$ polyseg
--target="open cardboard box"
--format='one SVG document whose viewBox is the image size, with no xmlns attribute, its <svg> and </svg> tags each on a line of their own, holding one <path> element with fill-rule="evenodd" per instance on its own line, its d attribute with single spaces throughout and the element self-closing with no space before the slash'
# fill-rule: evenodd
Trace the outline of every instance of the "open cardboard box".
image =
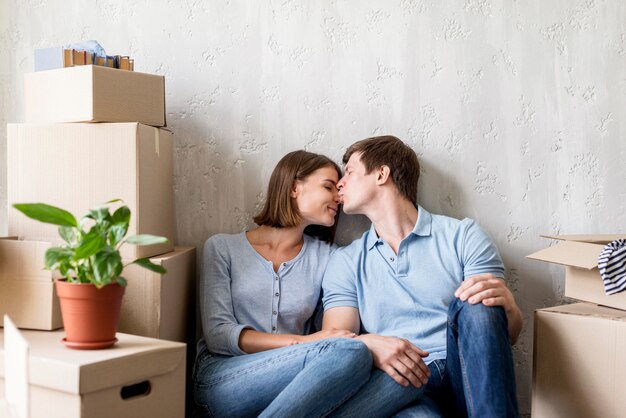
<svg viewBox="0 0 626 418">
<path fill-rule="evenodd" d="M 175 236 L 173 199 L 173 136 L 170 131 L 136 123 L 68 124 L 8 124 L 7 164 L 8 234 L 25 240 L 47 241 L 56 244 L 61 242 L 57 227 L 30 219 L 12 207 L 13 203 L 28 203 L 43 202 L 67 210 L 79 218 L 92 209 L 112 199 L 121 198 L 132 212 L 128 234 L 151 234 L 169 238 L 170 243 L 145 246 L 123 245 L 120 250 L 122 257 L 130 259 L 154 256 L 172 251 Z"/>
<path fill-rule="evenodd" d="M 623 417 L 626 409 L 626 398 L 623 394 L 626 380 L 626 311 L 603 307 L 588 303 L 576 303 L 574 304 L 535 310 L 534 333 L 532 411 L 532 418 L 556 418 Z"/>
<path fill-rule="evenodd" d="M 152 262 L 168 269 L 164 276 L 136 265 L 128 265 L 121 274 L 128 281 L 123 299 L 118 330 L 125 333 L 182 342 L 187 342 L 188 327 L 193 314 L 191 310 L 195 294 L 195 278 L 196 252 L 194 247 L 177 247 L 174 251 L 150 258 Z M 17 327 L 24 329 L 53 330 L 63 327 L 59 301 L 53 279 L 60 277 L 58 272 L 43 269 L 45 251 L 52 245 L 48 242 L 19 240 L 14 237 L 2 237 L 0 241 L 0 326 L 3 326 L 2 315 L 7 314 L 12 318 Z M 133 260 L 124 259 L 125 265 Z"/>
<path fill-rule="evenodd" d="M 610 295 L 606 295 L 603 282 L 597 266 L 599 254 L 603 251 L 605 245 L 617 239 L 626 239 L 626 234 L 600 234 L 598 235 L 560 235 L 556 236 L 542 235 L 543 237 L 563 241 L 557 244 L 539 251 L 527 256 L 527 258 L 558 264 L 566 266 L 565 296 L 576 299 L 616 308 L 626 310 L 626 292 Z"/>
<path fill-rule="evenodd" d="M 29 346 L 29 373 L 30 411 L 32 417 L 61 418 L 71 418 L 86 417 L 90 418 L 111 417 L 121 418 L 152 417 L 174 418 L 185 416 L 185 372 L 186 344 L 117 333 L 118 342 L 111 348 L 104 350 L 74 350 L 66 348 L 61 341 L 64 335 L 63 330 L 50 332 L 21 331 Z M 5 377 L 5 366 L 0 356 L 0 381 Z M 0 345 L 3 336 L 0 329 Z M 3 355 L 4 345 L 0 349 Z"/>
<path fill-rule="evenodd" d="M 163 76 L 127 71 L 92 65 L 85 65 L 25 74 L 25 121 L 32 123 L 97 122 L 137 122 L 158 127 L 166 126 L 165 111 L 165 89 Z"/>
</svg>

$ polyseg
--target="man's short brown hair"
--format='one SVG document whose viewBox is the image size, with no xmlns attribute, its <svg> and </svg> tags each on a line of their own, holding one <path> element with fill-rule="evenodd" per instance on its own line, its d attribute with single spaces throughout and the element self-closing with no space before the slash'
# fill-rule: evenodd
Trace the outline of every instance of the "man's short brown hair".
<svg viewBox="0 0 626 418">
<path fill-rule="evenodd" d="M 330 167 L 336 169 L 339 179 L 341 175 L 341 171 L 338 165 L 326 156 L 301 150 L 288 153 L 278 162 L 271 175 L 268 186 L 266 200 L 263 208 L 253 219 L 256 224 L 279 228 L 294 227 L 299 225 L 302 221 L 301 215 L 296 203 L 291 195 L 295 182 L 304 180 L 319 168 Z M 332 242 L 336 226 L 336 222 L 331 228 L 319 225 L 310 225 L 304 231 L 309 235 L 316 236 L 323 240 Z"/>
<path fill-rule="evenodd" d="M 343 157 L 343 163 L 346 164 L 352 155 L 356 153 L 359 154 L 360 160 L 366 168 L 366 173 L 368 174 L 382 166 L 388 166 L 390 170 L 391 179 L 398 190 L 403 196 L 415 205 L 417 205 L 417 187 L 420 171 L 419 161 L 415 152 L 407 145 L 398 138 L 394 136 L 387 135 L 368 138 L 357 142 L 353 144 L 348 148 Z"/>
</svg>

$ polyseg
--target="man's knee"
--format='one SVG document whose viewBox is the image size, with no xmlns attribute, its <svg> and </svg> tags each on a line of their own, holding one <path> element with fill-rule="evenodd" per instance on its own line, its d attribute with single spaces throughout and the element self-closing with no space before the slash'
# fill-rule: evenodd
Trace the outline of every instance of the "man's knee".
<svg viewBox="0 0 626 418">
<path fill-rule="evenodd" d="M 452 325 L 457 326 L 469 326 L 473 328 L 492 329 L 507 329 L 507 319 L 504 310 L 501 306 L 486 306 L 481 303 L 475 304 L 471 304 L 466 301 L 464 302 L 458 299 L 451 303 L 448 314 Z"/>
</svg>

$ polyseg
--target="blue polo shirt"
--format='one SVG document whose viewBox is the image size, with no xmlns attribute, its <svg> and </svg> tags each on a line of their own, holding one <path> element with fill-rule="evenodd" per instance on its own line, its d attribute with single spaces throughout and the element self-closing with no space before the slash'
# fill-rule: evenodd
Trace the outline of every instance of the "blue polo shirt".
<svg viewBox="0 0 626 418">
<path fill-rule="evenodd" d="M 386 241 L 378 237 L 373 225 L 363 236 L 345 247 L 338 249 L 331 257 L 323 278 L 323 297 L 324 311 L 336 307 L 353 307 L 359 309 L 362 331 L 381 335 L 404 338 L 430 353 L 426 363 L 446 357 L 446 336 L 447 310 L 456 290 L 464 278 L 489 272 L 499 277 L 504 277 L 504 267 L 496 247 L 482 228 L 471 219 L 460 220 L 430 213 L 418 206 L 418 220 L 412 232 L 401 241 L 397 255 Z"/>
</svg>

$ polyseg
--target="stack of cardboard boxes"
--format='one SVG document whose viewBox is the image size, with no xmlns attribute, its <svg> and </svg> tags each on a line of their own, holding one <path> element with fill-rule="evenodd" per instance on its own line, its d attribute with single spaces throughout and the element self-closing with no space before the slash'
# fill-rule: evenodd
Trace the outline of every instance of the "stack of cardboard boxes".
<svg viewBox="0 0 626 418">
<path fill-rule="evenodd" d="M 537 310 L 534 319 L 534 351 L 532 413 L 533 418 L 560 417 L 622 417 L 626 408 L 626 397 L 622 395 L 626 378 L 626 292 L 610 295 L 605 295 L 603 282 L 598 269 L 598 257 L 607 243 L 617 239 L 625 239 L 626 235 L 571 235 L 567 236 L 545 236 L 562 242 L 532 254 L 528 258 L 554 263 L 566 266 L 565 279 L 565 296 L 585 302 Z"/>
<path fill-rule="evenodd" d="M 168 237 L 170 244 L 139 246 L 126 245 L 121 248 L 122 257 L 129 261 L 146 256 L 169 271 L 162 276 L 134 265 L 126 267 L 122 274 L 128 283 L 123 301 L 119 332 L 186 343 L 192 330 L 195 266 L 195 247 L 174 247 L 175 226 L 173 203 L 173 134 L 165 128 L 165 77 L 95 66 L 81 66 L 25 74 L 25 124 L 8 124 L 7 160 L 8 220 L 9 237 L 0 238 L 0 322 L 6 312 L 20 328 L 51 331 L 63 327 L 53 281 L 56 273 L 43 270 L 43 255 L 48 247 L 61 243 L 56 227 L 29 219 L 13 208 L 11 204 L 42 202 L 63 208 L 78 216 L 84 215 L 88 210 L 112 199 L 122 199 L 132 212 L 128 234 L 152 234 Z M 62 350 L 59 331 L 42 337 L 40 332 L 26 332 L 42 345 L 41 352 Z M 113 349 L 98 352 L 110 361 L 109 367 L 129 368 L 122 358 L 127 354 L 117 348 L 125 340 L 121 340 Z M 111 379 L 111 385 L 128 383 L 120 379 Z M 184 386 L 184 346 L 182 346 L 183 380 L 179 384 Z M 54 343 L 60 347 L 42 347 Z M 109 384 L 98 380 L 97 385 Z M 71 357 L 82 356 L 73 352 Z"/>
</svg>

